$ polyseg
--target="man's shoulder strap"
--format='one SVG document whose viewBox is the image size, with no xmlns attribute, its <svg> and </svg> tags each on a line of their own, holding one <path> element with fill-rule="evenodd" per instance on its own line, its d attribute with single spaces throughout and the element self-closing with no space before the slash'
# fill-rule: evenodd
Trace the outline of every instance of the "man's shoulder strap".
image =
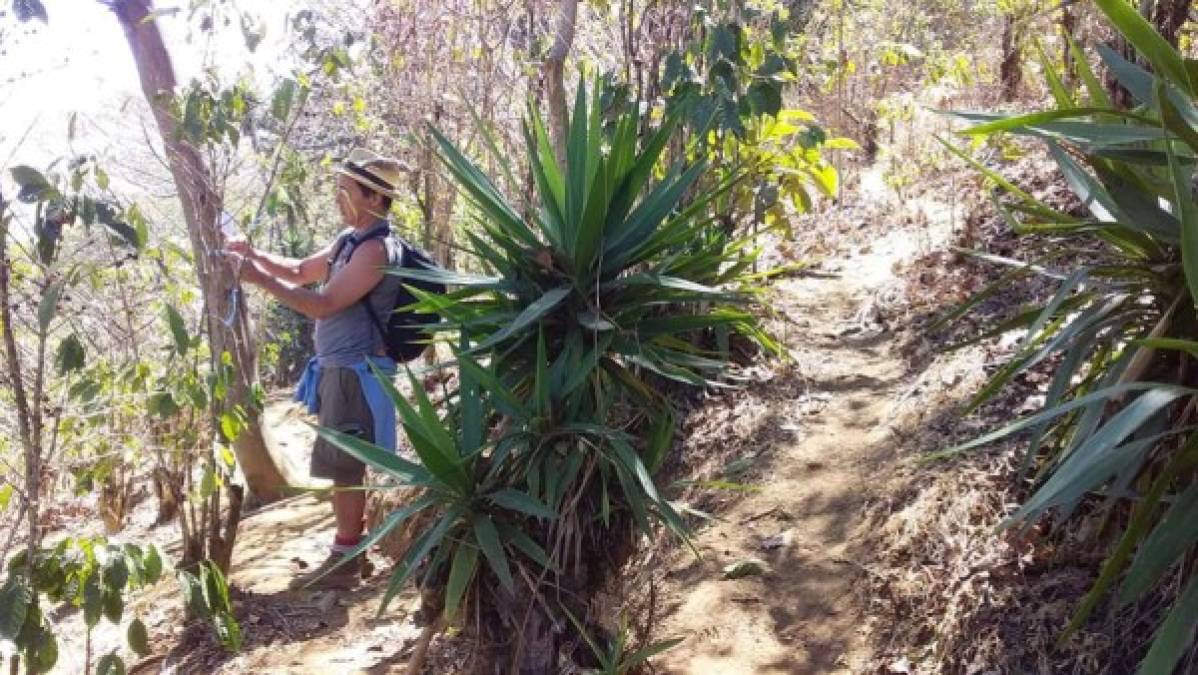
<svg viewBox="0 0 1198 675">
<path fill-rule="evenodd" d="M 392 233 L 389 224 L 384 223 L 361 236 L 356 236 L 352 229 L 348 229 L 339 234 L 334 244 L 332 254 L 329 261 L 330 269 L 348 247 L 350 257 L 352 257 L 354 250 L 363 243 L 370 240 L 388 237 Z"/>
</svg>

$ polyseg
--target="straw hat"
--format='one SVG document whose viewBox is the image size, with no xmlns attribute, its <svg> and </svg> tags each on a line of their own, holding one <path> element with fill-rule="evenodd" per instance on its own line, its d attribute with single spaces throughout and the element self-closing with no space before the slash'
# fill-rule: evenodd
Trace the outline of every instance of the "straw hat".
<svg viewBox="0 0 1198 675">
<path fill-rule="evenodd" d="M 398 160 L 380 155 L 362 148 L 354 148 L 336 169 L 337 173 L 348 176 L 371 190 L 392 198 L 398 198 L 397 190 L 402 172 L 409 170 L 407 165 Z"/>
</svg>

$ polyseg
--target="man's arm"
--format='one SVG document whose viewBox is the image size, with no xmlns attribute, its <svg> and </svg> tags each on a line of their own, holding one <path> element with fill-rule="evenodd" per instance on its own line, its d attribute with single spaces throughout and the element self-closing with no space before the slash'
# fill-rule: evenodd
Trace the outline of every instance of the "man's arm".
<svg viewBox="0 0 1198 675">
<path fill-rule="evenodd" d="M 385 246 L 381 240 L 370 240 L 356 248 L 348 264 L 337 272 L 321 291 L 309 290 L 295 283 L 269 273 L 256 258 L 245 258 L 241 272 L 241 280 L 257 285 L 287 306 L 312 319 L 324 319 L 359 301 L 381 281 L 384 267 L 387 262 Z"/>
<path fill-rule="evenodd" d="M 332 243 L 307 258 L 299 259 L 277 255 L 252 248 L 245 239 L 229 241 L 225 249 L 242 256 L 248 261 L 256 262 L 259 268 L 267 274 L 293 285 L 303 286 L 323 280 L 328 273 L 328 259 L 332 252 Z"/>
</svg>

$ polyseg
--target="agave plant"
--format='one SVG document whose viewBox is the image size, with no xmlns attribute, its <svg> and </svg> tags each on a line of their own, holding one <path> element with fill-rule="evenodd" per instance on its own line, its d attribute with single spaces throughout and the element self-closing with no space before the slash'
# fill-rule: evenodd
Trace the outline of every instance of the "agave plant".
<svg viewBox="0 0 1198 675">
<path fill-rule="evenodd" d="M 770 348 L 776 348 L 746 309 L 755 290 L 736 283 L 752 262 L 751 239 L 730 240 L 711 224 L 707 205 L 736 184 L 743 174 L 734 174 L 699 199 L 683 200 L 706 168 L 703 162 L 666 168 L 662 179 L 651 185 L 676 122 L 671 117 L 642 144 L 637 137 L 641 119 L 634 109 L 621 110 L 612 124 L 604 125 L 600 95 L 588 105 L 585 87 L 578 86 L 564 167 L 559 167 L 541 119 L 530 109 L 524 132 L 540 208 L 527 218 L 500 194 L 492 182 L 441 134 L 433 130 L 444 163 L 476 209 L 477 232 L 466 232 L 470 251 L 492 276 L 480 277 L 401 271 L 407 277 L 435 277 L 463 288 L 446 298 L 424 298 L 473 345 L 472 353 L 498 353 L 501 376 L 512 379 L 513 390 L 527 392 L 536 354 L 537 326 L 545 326 L 553 372 L 573 375 L 574 385 L 562 393 L 580 396 L 558 403 L 572 410 L 600 411 L 604 404 L 593 385 L 614 381 L 648 401 L 662 401 L 660 395 L 643 385 L 631 369 L 643 369 L 691 386 L 709 383 L 726 368 L 726 361 L 684 338 L 690 332 L 719 328 L 747 334 Z M 497 150 L 493 153 L 509 177 L 514 172 Z"/>
<path fill-rule="evenodd" d="M 736 181 L 734 177 L 704 195 L 689 194 L 704 165 L 663 167 L 662 154 L 675 123 L 668 119 L 658 130 L 642 134 L 638 106 L 619 107 L 605 117 L 599 100 L 579 84 L 563 166 L 558 165 L 541 120 L 531 109 L 524 130 L 539 205 L 534 213 L 522 214 L 468 158 L 434 130 L 442 159 L 473 207 L 477 230 L 464 233 L 483 274 L 395 270 L 402 277 L 441 281 L 456 289 L 445 295 L 418 294 L 420 307 L 445 318 L 437 328 L 451 339 L 459 381 L 442 415 L 413 380 L 414 406 L 390 389 L 418 463 L 409 462 L 329 429 L 320 433 L 396 481 L 425 488 L 422 497 L 398 510 L 361 545 L 363 549 L 418 511 L 431 509 L 431 525 L 419 532 L 395 571 L 384 603 L 424 564 L 423 583 L 444 591 L 444 613 L 451 618 L 471 602 L 481 634 L 538 673 L 555 654 L 567 616 L 586 614 L 589 596 L 630 551 L 637 531 L 650 532 L 658 521 L 685 538 L 685 526 L 676 506 L 660 493 L 653 478 L 671 444 L 674 421 L 667 384 L 720 385 L 729 369 L 728 338 L 740 334 L 768 349 L 777 348 L 759 327 L 752 311 L 758 291 L 743 281 L 754 255 L 748 240 L 731 240 L 713 225 L 706 206 Z M 496 151 L 505 172 L 515 174 Z"/>
<path fill-rule="evenodd" d="M 1111 515 L 1127 513 L 1126 522 L 1092 589 L 1084 598 L 1065 634 L 1075 631 L 1119 582 L 1111 607 L 1125 606 L 1164 583 L 1177 597 L 1140 665 L 1140 673 L 1168 673 L 1191 646 L 1198 621 L 1198 579 L 1185 562 L 1198 541 L 1194 520 L 1198 513 L 1198 434 L 1194 433 L 1196 329 L 1195 300 L 1198 296 L 1198 209 L 1192 189 L 1193 169 L 1198 152 L 1198 78 L 1191 80 L 1190 64 L 1123 0 L 1096 0 L 1099 7 L 1153 67 L 1151 73 L 1104 47 L 1098 48 L 1107 67 L 1138 102 L 1133 111 L 1114 108 L 1079 48 L 1070 45 L 1084 91 L 1070 91 L 1049 66 L 1047 79 L 1058 108 L 1021 116 L 964 115 L 978 124 L 962 132 L 973 136 L 1004 132 L 1040 138 L 1088 214 L 1078 217 L 1052 209 L 958 150 L 949 148 L 984 172 L 1010 199 L 995 204 L 1013 230 L 1039 239 L 1073 266 L 1056 270 L 1029 263 L 1015 268 L 945 319 L 959 317 L 985 297 L 1028 274 L 1046 274 L 1056 280 L 1057 292 L 1047 301 L 995 326 L 987 336 L 1026 327 L 1021 347 L 972 402 L 977 407 L 1018 374 L 1049 359 L 1058 360 L 1042 411 L 941 454 L 960 452 L 1019 431 L 1030 432 L 1023 468 L 1036 467 L 1036 492 L 1009 518 L 1007 525 L 1029 523 L 1052 511 L 1062 523 L 1090 496 Z M 1085 249 L 1091 262 L 1080 263 L 1071 253 Z"/>
</svg>

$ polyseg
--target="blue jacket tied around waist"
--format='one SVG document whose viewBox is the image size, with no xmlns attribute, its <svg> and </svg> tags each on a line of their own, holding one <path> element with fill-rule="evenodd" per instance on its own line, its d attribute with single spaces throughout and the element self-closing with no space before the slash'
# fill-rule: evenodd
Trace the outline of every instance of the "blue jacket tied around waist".
<svg viewBox="0 0 1198 675">
<path fill-rule="evenodd" d="M 357 374 L 364 397 L 372 414 L 373 422 L 374 444 L 394 453 L 397 447 L 396 420 L 396 411 L 379 381 L 369 367 L 370 362 L 389 378 L 396 373 L 396 363 L 389 358 L 376 356 L 365 359 L 349 367 Z M 318 390 L 321 372 L 321 367 L 317 358 L 311 358 L 308 363 L 300 380 L 293 399 L 304 404 L 309 413 L 315 414 L 319 412 L 319 403 Z"/>
</svg>

